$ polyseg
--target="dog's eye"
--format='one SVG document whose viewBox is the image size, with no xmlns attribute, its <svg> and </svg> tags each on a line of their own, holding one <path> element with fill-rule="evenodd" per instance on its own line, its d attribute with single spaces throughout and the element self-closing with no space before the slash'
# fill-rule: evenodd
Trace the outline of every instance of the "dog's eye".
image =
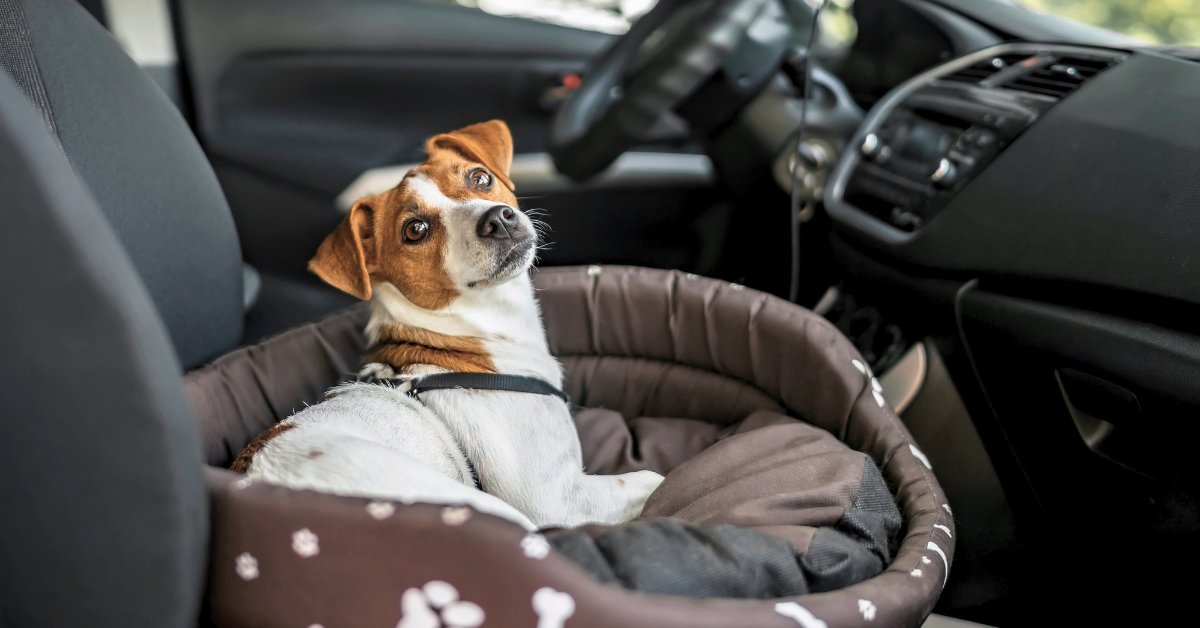
<svg viewBox="0 0 1200 628">
<path fill-rule="evenodd" d="M 493 180 L 491 175 L 485 170 L 481 168 L 476 168 L 469 173 L 468 178 L 471 185 L 476 188 L 481 189 L 487 189 L 491 187 Z"/>
<path fill-rule="evenodd" d="M 404 224 L 403 231 L 403 236 L 405 241 L 411 243 L 419 242 L 427 237 L 429 232 L 429 224 L 423 220 L 413 219 Z"/>
</svg>

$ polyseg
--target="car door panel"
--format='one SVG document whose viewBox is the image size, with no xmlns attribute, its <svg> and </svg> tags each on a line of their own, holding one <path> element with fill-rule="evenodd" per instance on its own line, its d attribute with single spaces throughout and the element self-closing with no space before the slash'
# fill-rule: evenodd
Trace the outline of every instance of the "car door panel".
<svg viewBox="0 0 1200 628">
<path fill-rule="evenodd" d="M 611 35 L 500 15 L 437 0 L 175 0 L 176 23 L 195 125 L 233 208 L 247 261 L 266 273 L 304 278 L 307 258 L 344 215 L 338 197 L 366 172 L 422 160 L 425 137 L 485 119 L 502 118 L 512 127 L 518 155 L 544 161 L 553 107 L 545 95 L 568 74 L 578 71 L 612 39 Z M 715 177 L 706 159 L 692 154 L 706 163 L 699 170 L 689 165 L 679 172 L 653 170 L 612 175 L 579 187 L 557 180 L 553 189 L 517 180 L 523 206 L 547 209 L 554 245 L 543 253 L 542 263 L 654 263 L 702 272 L 719 256 L 721 230 L 706 227 L 729 208 L 713 209 Z"/>
</svg>

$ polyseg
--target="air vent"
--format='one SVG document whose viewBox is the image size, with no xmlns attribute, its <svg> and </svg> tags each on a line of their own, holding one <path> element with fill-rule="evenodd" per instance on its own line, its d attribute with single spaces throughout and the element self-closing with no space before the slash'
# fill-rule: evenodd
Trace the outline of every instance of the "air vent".
<svg viewBox="0 0 1200 628">
<path fill-rule="evenodd" d="M 977 84 L 1030 57 L 1028 54 L 1003 54 L 977 63 L 942 78 L 941 80 L 962 83 Z"/>
<path fill-rule="evenodd" d="M 1061 99 L 1074 92 L 1086 82 L 1109 68 L 1116 63 L 1116 59 L 1110 59 L 1095 57 L 1051 57 L 1031 71 L 1021 74 L 1005 83 L 1004 88 L 1017 90 Z"/>
</svg>

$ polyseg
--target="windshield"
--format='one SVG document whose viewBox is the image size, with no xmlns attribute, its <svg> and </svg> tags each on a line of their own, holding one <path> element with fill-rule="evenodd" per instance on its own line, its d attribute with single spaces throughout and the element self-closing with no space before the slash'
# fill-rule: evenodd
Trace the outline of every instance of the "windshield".
<svg viewBox="0 0 1200 628">
<path fill-rule="evenodd" d="M 1200 45 L 1200 0 L 1016 0 L 1021 4 L 1031 9 L 1050 13 L 1117 32 L 1153 44 L 1182 45 Z"/>
</svg>

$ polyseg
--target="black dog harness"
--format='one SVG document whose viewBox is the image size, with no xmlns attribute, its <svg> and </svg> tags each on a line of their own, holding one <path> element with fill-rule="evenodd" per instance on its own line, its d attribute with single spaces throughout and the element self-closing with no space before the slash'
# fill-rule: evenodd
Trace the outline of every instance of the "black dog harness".
<svg viewBox="0 0 1200 628">
<path fill-rule="evenodd" d="M 421 393 L 434 390 L 490 390 L 534 394 L 557 397 L 570 407 L 570 397 L 560 389 L 541 379 L 533 377 L 513 375 L 457 372 L 451 372 L 419 376 L 407 376 L 388 378 L 359 378 L 359 382 L 389 385 L 419 400 Z M 481 482 L 474 466 L 468 455 L 460 446 L 460 451 L 463 455 L 476 488 L 482 490 Z"/>
<path fill-rule="evenodd" d="M 466 389 L 471 390 L 490 390 L 555 396 L 570 405 L 570 400 L 567 394 L 542 379 L 524 376 L 497 374 L 453 372 L 420 376 L 391 378 L 377 381 L 393 383 L 411 396 L 419 398 L 421 393 L 433 390 Z"/>
</svg>

